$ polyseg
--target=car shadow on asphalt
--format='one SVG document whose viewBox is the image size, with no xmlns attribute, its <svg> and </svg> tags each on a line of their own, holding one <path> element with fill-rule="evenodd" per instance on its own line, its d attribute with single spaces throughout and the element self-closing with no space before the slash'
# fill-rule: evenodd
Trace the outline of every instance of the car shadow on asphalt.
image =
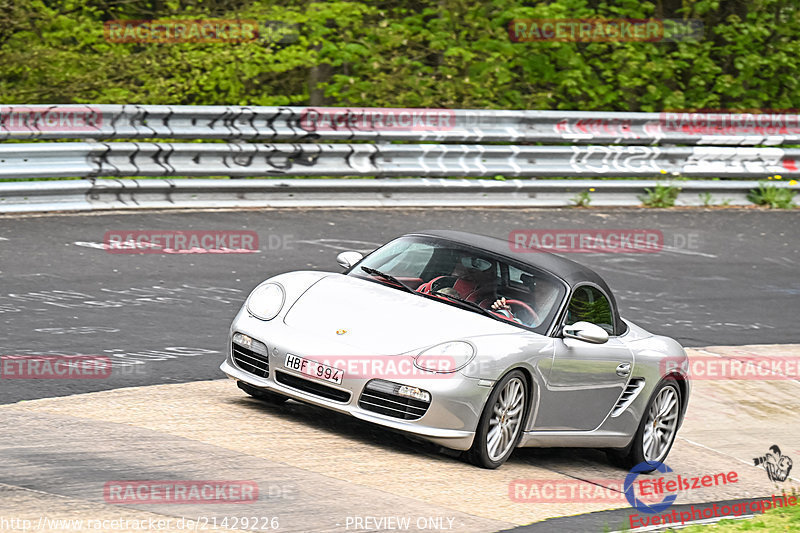
<svg viewBox="0 0 800 533">
<path fill-rule="evenodd" d="M 613 465 L 609 460 L 605 452 L 599 449 L 587 448 L 537 448 L 530 447 L 517 449 L 508 461 L 509 463 L 528 464 L 561 473 L 568 473 L 578 468 L 584 473 L 588 471 L 606 474 L 611 477 L 622 476 L 628 472 L 626 469 Z"/>
<path fill-rule="evenodd" d="M 284 405 L 276 405 L 244 395 L 229 402 L 241 408 L 254 409 L 271 416 L 278 416 L 291 422 L 303 424 L 318 431 L 366 445 L 377 446 L 397 454 L 408 456 L 425 456 L 429 459 L 441 462 L 466 463 L 460 458 L 461 452 L 445 448 L 417 437 L 360 420 L 352 416 L 290 399 Z M 625 470 L 611 465 L 603 451 L 589 448 L 520 448 L 509 458 L 508 465 L 529 465 L 561 473 L 568 473 L 579 468 L 584 473 L 588 470 L 606 474 L 613 477 L 621 475 Z"/>
<path fill-rule="evenodd" d="M 315 430 L 363 444 L 377 446 L 402 455 L 415 456 L 425 455 L 434 460 L 462 462 L 458 459 L 460 452 L 444 449 L 438 445 L 404 433 L 367 422 L 346 414 L 335 412 L 322 407 L 291 400 L 282 405 L 275 405 L 245 395 L 241 398 L 229 401 L 231 404 L 249 409 L 256 409 L 272 416 L 279 416 L 291 422 L 301 423 Z"/>
</svg>

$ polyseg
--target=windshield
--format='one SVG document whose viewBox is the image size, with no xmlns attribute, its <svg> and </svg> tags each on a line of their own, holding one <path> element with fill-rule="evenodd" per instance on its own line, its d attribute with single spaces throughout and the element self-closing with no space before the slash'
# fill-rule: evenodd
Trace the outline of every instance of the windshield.
<svg viewBox="0 0 800 533">
<path fill-rule="evenodd" d="M 542 333 L 547 331 L 566 294 L 565 284 L 550 274 L 531 267 L 511 262 L 483 251 L 440 239 L 428 237 L 401 237 L 376 250 L 350 271 L 348 275 L 396 286 L 398 282 L 419 295 L 430 295 L 446 304 L 455 305 Z"/>
</svg>

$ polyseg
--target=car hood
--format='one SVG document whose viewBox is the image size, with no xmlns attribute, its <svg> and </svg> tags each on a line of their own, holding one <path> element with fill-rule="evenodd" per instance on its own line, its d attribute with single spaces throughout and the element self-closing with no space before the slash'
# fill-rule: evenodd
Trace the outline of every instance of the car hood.
<svg viewBox="0 0 800 533">
<path fill-rule="evenodd" d="M 410 294 L 383 284 L 340 274 L 326 277 L 313 284 L 294 304 L 283 319 L 286 325 L 317 341 L 330 342 L 332 347 L 343 344 L 354 348 L 353 354 L 398 355 L 447 341 L 483 335 L 522 332 L 520 328 L 494 320 L 483 315 L 415 294 Z"/>
</svg>

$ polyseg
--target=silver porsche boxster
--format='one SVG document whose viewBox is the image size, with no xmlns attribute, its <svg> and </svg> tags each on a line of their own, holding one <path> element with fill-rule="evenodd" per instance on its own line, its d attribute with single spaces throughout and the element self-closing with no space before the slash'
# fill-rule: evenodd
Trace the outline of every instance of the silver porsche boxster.
<svg viewBox="0 0 800 533">
<path fill-rule="evenodd" d="M 229 352 L 220 368 L 248 394 L 278 405 L 290 398 L 343 413 L 417 436 L 462 453 L 469 462 L 491 469 L 502 465 L 517 447 L 591 447 L 604 449 L 615 464 L 630 466 L 646 461 L 655 467 L 667 457 L 685 413 L 691 387 L 686 375 L 687 357 L 678 341 L 650 333 L 619 316 L 615 299 L 606 283 L 593 271 L 570 260 L 541 251 L 516 251 L 507 240 L 455 231 L 428 231 L 400 236 L 364 257 L 358 252 L 342 252 L 337 259 L 345 272 L 298 271 L 276 275 L 253 289 L 230 327 Z"/>
</svg>

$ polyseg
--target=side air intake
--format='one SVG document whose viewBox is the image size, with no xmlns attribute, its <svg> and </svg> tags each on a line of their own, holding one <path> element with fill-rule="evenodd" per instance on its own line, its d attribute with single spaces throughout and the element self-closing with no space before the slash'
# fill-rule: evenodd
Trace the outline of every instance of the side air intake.
<svg viewBox="0 0 800 533">
<path fill-rule="evenodd" d="M 623 413 L 632 403 L 644 387 L 645 383 L 645 378 L 632 378 L 619 399 L 611 413 L 611 417 L 616 417 Z"/>
</svg>

